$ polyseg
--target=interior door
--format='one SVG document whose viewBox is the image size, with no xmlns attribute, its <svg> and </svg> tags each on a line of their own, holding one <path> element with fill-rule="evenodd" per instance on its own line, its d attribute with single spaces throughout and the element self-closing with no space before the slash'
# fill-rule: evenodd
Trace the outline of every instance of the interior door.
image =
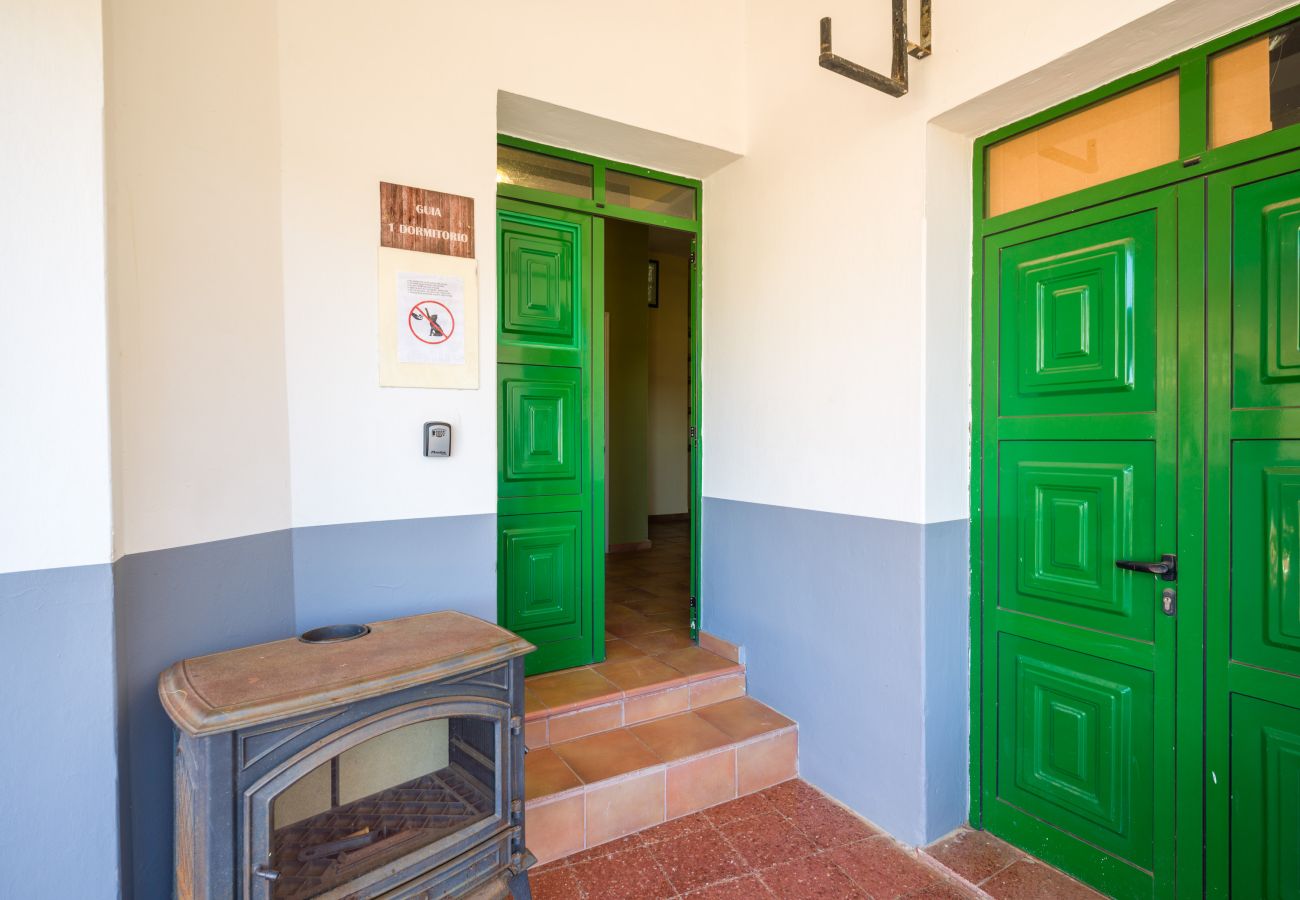
<svg viewBox="0 0 1300 900">
<path fill-rule="evenodd" d="M 1207 887 L 1211 896 L 1300 898 L 1300 154 L 1290 154 L 1215 175 L 1209 179 L 1208 247 L 1209 365 L 1209 504 L 1207 656 Z"/>
<path fill-rule="evenodd" d="M 1174 876 L 1175 804 L 1175 618 L 1162 610 L 1166 590 L 1176 613 L 1177 570 L 1162 575 L 1118 565 L 1166 567 L 1178 551 L 1178 192 L 1170 187 L 996 235 L 985 241 L 983 347 L 983 473 L 982 815 L 984 827 L 1116 897 L 1171 895 Z"/>
<path fill-rule="evenodd" d="M 602 358 L 601 310 L 596 309 L 594 237 L 600 223 L 589 216 L 499 199 L 498 210 L 498 622 L 539 647 L 525 659 L 528 674 L 590 663 L 603 656 L 603 554 L 596 551 L 603 538 L 603 471 L 592 437 L 603 433 L 603 409 L 594 382 L 593 360 Z"/>
</svg>

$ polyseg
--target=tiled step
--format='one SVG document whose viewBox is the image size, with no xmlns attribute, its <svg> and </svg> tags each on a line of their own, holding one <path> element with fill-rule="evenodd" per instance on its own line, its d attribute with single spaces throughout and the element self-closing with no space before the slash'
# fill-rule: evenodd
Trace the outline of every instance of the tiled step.
<svg viewBox="0 0 1300 900">
<path fill-rule="evenodd" d="M 794 722 L 749 697 L 739 697 L 651 720 L 529 750 L 525 763 L 525 776 L 528 847 L 543 863 L 763 789 L 797 776 L 797 728 Z"/>
<path fill-rule="evenodd" d="M 607 644 L 608 659 L 605 663 L 527 678 L 525 692 L 525 742 L 530 750 L 687 711 L 744 695 L 745 691 L 744 667 L 732 660 L 694 646 L 672 648 L 656 654 L 645 652 L 632 645 L 620 648 L 618 640 Z"/>
</svg>

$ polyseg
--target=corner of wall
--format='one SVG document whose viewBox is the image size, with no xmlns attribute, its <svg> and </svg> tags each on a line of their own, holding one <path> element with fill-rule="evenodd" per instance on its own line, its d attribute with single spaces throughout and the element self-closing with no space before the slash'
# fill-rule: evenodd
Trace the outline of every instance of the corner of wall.
<svg viewBox="0 0 1300 900">
<path fill-rule="evenodd" d="M 966 821 L 969 795 L 969 736 L 970 710 L 969 665 L 970 624 L 969 611 L 969 527 L 966 519 L 928 524 L 925 528 L 923 579 L 925 629 L 924 706 L 924 802 L 923 843 L 939 838 Z"/>
</svg>

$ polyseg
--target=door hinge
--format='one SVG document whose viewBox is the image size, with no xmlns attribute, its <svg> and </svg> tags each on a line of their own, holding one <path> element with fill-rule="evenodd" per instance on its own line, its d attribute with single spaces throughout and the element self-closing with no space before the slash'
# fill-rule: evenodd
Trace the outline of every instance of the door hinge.
<svg viewBox="0 0 1300 900">
<path fill-rule="evenodd" d="M 696 266 L 697 260 L 697 256 L 696 251 L 692 250 L 689 257 L 689 262 L 692 267 Z"/>
<path fill-rule="evenodd" d="M 694 426 L 690 426 L 688 430 L 688 438 L 691 443 L 697 442 L 698 438 L 698 429 Z"/>
</svg>

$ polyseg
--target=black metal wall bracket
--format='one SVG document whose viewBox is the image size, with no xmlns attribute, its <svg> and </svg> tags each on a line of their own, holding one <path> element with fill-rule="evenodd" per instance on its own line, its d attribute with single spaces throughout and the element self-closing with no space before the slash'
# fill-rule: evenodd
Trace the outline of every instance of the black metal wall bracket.
<svg viewBox="0 0 1300 900">
<path fill-rule="evenodd" d="M 831 17 L 823 17 L 820 22 L 820 46 L 819 65 L 832 71 L 881 91 L 894 97 L 900 97 L 908 93 L 908 55 L 919 60 L 932 54 L 931 25 L 931 0 L 921 0 L 920 43 L 912 43 L 907 39 L 906 0 L 892 0 L 892 23 L 893 31 L 891 76 L 885 76 L 833 53 Z"/>
</svg>

